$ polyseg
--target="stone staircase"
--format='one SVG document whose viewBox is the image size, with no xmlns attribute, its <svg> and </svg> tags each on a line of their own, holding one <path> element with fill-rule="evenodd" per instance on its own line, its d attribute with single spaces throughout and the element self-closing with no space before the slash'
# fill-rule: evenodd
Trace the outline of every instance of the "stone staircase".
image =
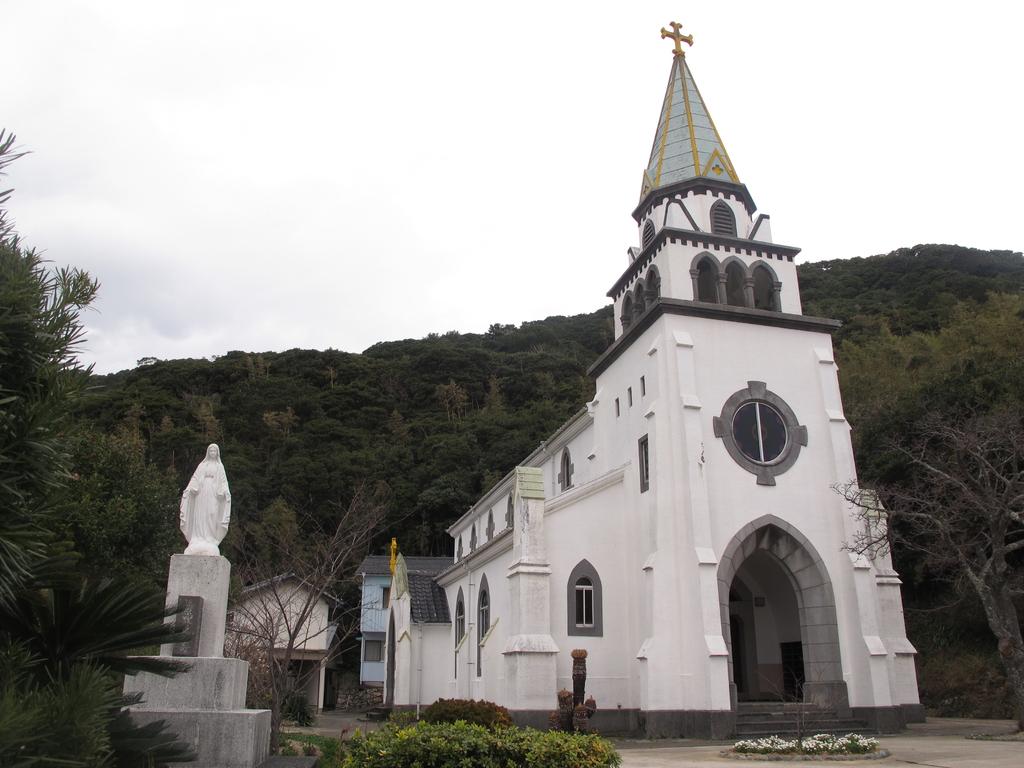
<svg viewBox="0 0 1024 768">
<path fill-rule="evenodd" d="M 802 732 L 806 736 L 820 733 L 878 735 L 862 720 L 841 716 L 833 709 L 827 709 L 813 704 L 773 702 L 739 702 L 737 714 L 736 739 L 751 739 L 774 735 L 792 738 Z"/>
</svg>

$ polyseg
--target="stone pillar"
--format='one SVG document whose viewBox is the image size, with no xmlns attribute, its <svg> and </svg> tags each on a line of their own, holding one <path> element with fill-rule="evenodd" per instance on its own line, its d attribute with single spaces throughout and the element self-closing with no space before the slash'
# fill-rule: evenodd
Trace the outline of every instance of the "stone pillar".
<svg viewBox="0 0 1024 768">
<path fill-rule="evenodd" d="M 508 707 L 514 710 L 550 711 L 557 690 L 556 655 L 559 650 L 550 634 L 550 568 L 547 560 L 544 533 L 544 515 L 545 507 L 542 469 L 533 467 L 517 467 L 514 497 L 513 562 L 508 571 L 510 594 L 510 632 L 504 651 Z"/>
<path fill-rule="evenodd" d="M 162 645 L 160 651 L 162 656 L 176 656 L 180 655 L 221 658 L 223 653 L 230 574 L 230 563 L 226 558 L 219 556 L 204 556 L 176 554 L 172 556 L 169 572 L 166 604 L 169 609 L 179 608 L 179 598 L 196 597 L 201 599 L 201 619 L 191 624 L 198 627 L 198 637 L 193 637 L 194 652 L 190 653 L 177 652 L 172 644 Z"/>
<path fill-rule="evenodd" d="M 191 630 L 193 638 L 189 642 L 161 645 L 161 658 L 189 663 L 189 669 L 170 678 L 143 672 L 125 676 L 124 693 L 139 695 L 141 700 L 129 707 L 133 722 L 140 725 L 161 721 L 196 753 L 196 760 L 191 765 L 197 768 L 258 768 L 268 758 L 271 718 L 269 710 L 245 709 L 248 663 L 240 659 L 223 658 L 230 564 L 224 557 L 205 555 L 174 555 L 171 560 L 166 605 L 184 610 L 172 619 L 184 629 Z"/>
</svg>

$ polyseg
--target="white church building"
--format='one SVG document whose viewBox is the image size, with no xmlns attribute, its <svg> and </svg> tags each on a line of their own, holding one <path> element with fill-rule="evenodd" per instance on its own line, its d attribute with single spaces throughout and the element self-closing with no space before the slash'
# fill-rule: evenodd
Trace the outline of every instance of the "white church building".
<svg viewBox="0 0 1024 768">
<path fill-rule="evenodd" d="M 452 564 L 432 579 L 439 589 L 410 589 L 401 564 L 392 583 L 386 640 L 385 701 L 402 709 L 452 697 L 492 700 L 510 709 L 519 722 L 545 727 L 559 689 L 571 688 L 572 648 L 588 650 L 587 692 L 597 700 L 596 729 L 661 736 L 730 737 L 747 702 L 803 700 L 886 733 L 921 719 L 913 649 L 905 633 L 899 580 L 887 556 L 872 560 L 844 549 L 862 524 L 833 487 L 856 479 L 849 424 L 844 417 L 831 336 L 839 322 L 802 314 L 795 259 L 800 249 L 773 242 L 768 215 L 759 213 L 732 163 L 688 66 L 681 44 L 690 42 L 673 24 L 674 57 L 638 205 L 632 214 L 640 236 L 607 294 L 614 302 L 615 340 L 590 369 L 597 393 L 583 408 L 449 528 L 456 552 Z M 415 604 L 446 599 L 445 606 Z"/>
</svg>

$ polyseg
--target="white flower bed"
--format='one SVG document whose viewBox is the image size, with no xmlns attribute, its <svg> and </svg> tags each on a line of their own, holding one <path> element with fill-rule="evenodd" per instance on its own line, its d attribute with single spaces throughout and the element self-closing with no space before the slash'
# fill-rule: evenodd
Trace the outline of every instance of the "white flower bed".
<svg viewBox="0 0 1024 768">
<path fill-rule="evenodd" d="M 831 755 L 868 754 L 878 752 L 879 744 L 877 739 L 851 733 L 844 736 L 837 736 L 830 734 L 817 734 L 803 739 L 802 743 L 796 739 L 784 739 L 778 736 L 773 736 L 757 739 L 737 741 L 733 748 L 735 752 L 745 754 L 792 754 Z"/>
</svg>

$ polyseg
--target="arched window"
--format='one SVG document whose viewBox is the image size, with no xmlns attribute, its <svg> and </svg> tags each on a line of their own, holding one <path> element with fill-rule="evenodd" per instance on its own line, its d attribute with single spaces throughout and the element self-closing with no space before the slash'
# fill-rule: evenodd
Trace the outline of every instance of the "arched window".
<svg viewBox="0 0 1024 768">
<path fill-rule="evenodd" d="M 478 677 L 482 675 L 482 663 L 481 644 L 490 627 L 490 610 L 489 591 L 485 574 L 481 579 L 478 595 L 478 625 L 477 648 L 477 662 L 476 673 Z"/>
<path fill-rule="evenodd" d="M 474 521 L 471 528 L 470 540 L 469 544 L 470 548 L 470 552 L 474 552 L 477 547 L 478 540 L 477 535 L 477 528 L 476 521 Z"/>
<path fill-rule="evenodd" d="M 654 240 L 655 234 L 655 227 L 653 222 L 648 218 L 643 227 L 641 248 L 645 249 Z"/>
<path fill-rule="evenodd" d="M 458 661 L 458 647 L 465 634 L 465 605 L 462 590 L 460 586 L 457 596 L 454 627 L 455 631 L 455 676 L 457 679 Z"/>
<path fill-rule="evenodd" d="M 648 304 L 653 303 L 660 295 L 660 275 L 656 267 L 652 266 L 648 271 L 644 282 L 646 299 Z"/>
<path fill-rule="evenodd" d="M 489 511 L 488 515 L 488 519 L 486 529 L 486 535 L 487 541 L 490 541 L 493 537 L 495 526 L 494 522 L 493 511 Z"/>
<path fill-rule="evenodd" d="M 644 289 L 644 285 L 639 282 L 634 291 L 633 308 L 634 318 L 638 318 L 643 315 L 646 309 L 646 305 Z"/>
<path fill-rule="evenodd" d="M 506 506 L 506 527 L 510 529 L 514 528 L 514 504 L 513 495 L 509 493 Z"/>
<path fill-rule="evenodd" d="M 461 560 L 463 556 L 463 544 L 461 534 L 457 541 L 456 560 Z"/>
<path fill-rule="evenodd" d="M 572 488 L 572 476 L 574 468 L 568 448 L 563 450 L 560 463 L 560 471 L 558 477 L 559 485 L 561 492 Z"/>
<path fill-rule="evenodd" d="M 578 563 L 570 574 L 567 586 L 567 631 L 568 635 L 589 636 L 602 636 L 603 632 L 602 588 L 600 579 L 595 568 L 585 559 Z"/>
<path fill-rule="evenodd" d="M 744 267 L 739 262 L 734 260 L 728 263 L 725 271 L 726 277 L 726 288 L 727 304 L 734 306 L 746 306 L 745 287 L 745 283 L 746 273 Z"/>
<path fill-rule="evenodd" d="M 753 283 L 754 307 L 760 309 L 781 311 L 778 298 L 774 277 L 765 265 L 757 264 L 753 270 Z"/>
<path fill-rule="evenodd" d="M 718 270 L 716 264 L 709 258 L 704 258 L 698 264 L 695 277 L 696 297 L 697 301 L 712 303 L 718 303 Z"/>
<path fill-rule="evenodd" d="M 718 200 L 712 205 L 710 213 L 711 223 L 711 230 L 713 234 L 718 234 L 736 237 L 736 223 L 734 214 L 730 206 L 722 200 Z"/>
<path fill-rule="evenodd" d="M 622 304 L 622 311 L 620 317 L 621 324 L 624 332 L 632 324 L 633 318 L 633 300 L 631 294 L 627 293 Z"/>
</svg>

